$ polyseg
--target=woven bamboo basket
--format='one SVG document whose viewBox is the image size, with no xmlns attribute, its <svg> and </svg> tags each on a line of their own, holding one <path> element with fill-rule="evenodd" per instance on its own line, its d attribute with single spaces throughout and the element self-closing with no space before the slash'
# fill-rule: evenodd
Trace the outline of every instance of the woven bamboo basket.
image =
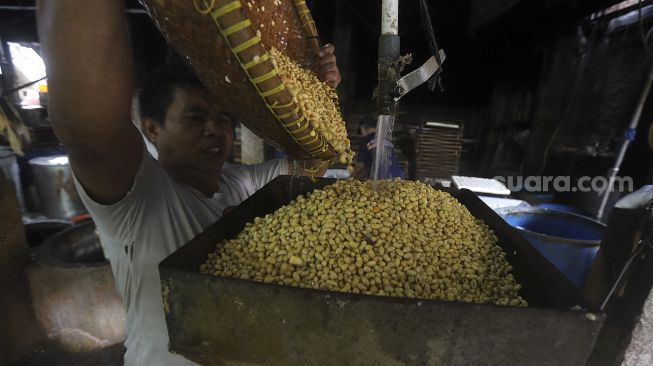
<svg viewBox="0 0 653 366">
<path fill-rule="evenodd" d="M 319 50 L 319 42 L 314 22 L 304 0 L 141 0 L 151 17 L 173 48 L 186 57 L 217 103 L 225 108 L 242 123 L 259 136 L 296 159 L 314 159 L 331 160 L 337 157 L 337 153 L 322 135 L 309 123 L 276 71 L 267 51 L 270 47 L 274 47 L 305 68 L 313 67 L 315 56 Z"/>
</svg>

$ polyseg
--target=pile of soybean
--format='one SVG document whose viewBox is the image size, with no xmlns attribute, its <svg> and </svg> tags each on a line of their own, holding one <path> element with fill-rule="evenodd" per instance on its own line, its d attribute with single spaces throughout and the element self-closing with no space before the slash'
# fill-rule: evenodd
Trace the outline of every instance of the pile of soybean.
<svg viewBox="0 0 653 366">
<path fill-rule="evenodd" d="M 245 227 L 237 238 L 220 243 L 200 269 L 202 273 L 278 284 L 361 294 L 524 306 L 528 305 L 518 294 L 520 287 L 510 272 L 511 268 L 494 234 L 487 225 L 472 216 L 465 207 L 450 195 L 418 182 L 396 180 L 370 181 L 344 180 L 297 198 L 289 204 Z"/>
<path fill-rule="evenodd" d="M 338 159 L 341 164 L 351 165 L 354 154 L 350 148 L 350 142 L 347 135 L 346 125 L 342 117 L 338 103 L 338 95 L 335 89 L 318 79 L 317 75 L 311 69 L 305 69 L 277 49 L 271 47 L 270 52 L 272 60 L 279 75 L 306 118 L 308 123 L 320 133 L 333 147 L 339 155 Z M 302 121 L 297 121 L 298 127 L 302 128 Z M 315 137 L 315 130 L 309 134 Z"/>
</svg>

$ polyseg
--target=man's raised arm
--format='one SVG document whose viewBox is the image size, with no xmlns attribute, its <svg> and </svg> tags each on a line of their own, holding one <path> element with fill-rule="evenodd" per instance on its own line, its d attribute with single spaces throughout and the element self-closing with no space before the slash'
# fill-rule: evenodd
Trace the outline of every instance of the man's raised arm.
<svg viewBox="0 0 653 366">
<path fill-rule="evenodd" d="M 131 187 L 142 156 L 143 142 L 138 131 L 131 121 L 131 104 L 133 88 L 132 54 L 129 46 L 123 0 L 38 0 L 38 28 L 47 71 L 49 95 L 49 116 L 56 134 L 68 152 L 74 172 L 91 197 L 100 203 L 109 204 L 119 201 Z"/>
</svg>

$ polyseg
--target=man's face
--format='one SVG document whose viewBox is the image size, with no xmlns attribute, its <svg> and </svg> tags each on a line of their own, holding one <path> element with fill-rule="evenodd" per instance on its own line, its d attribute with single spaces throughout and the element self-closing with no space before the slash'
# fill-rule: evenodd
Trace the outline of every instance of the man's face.
<svg viewBox="0 0 653 366">
<path fill-rule="evenodd" d="M 163 126 L 157 126 L 156 134 L 154 143 L 157 148 L 160 162 L 167 168 L 182 174 L 220 174 L 223 166 L 231 150 L 233 139 L 233 130 L 231 117 L 227 114 L 220 111 L 209 101 L 208 92 L 199 88 L 189 88 L 175 87 L 172 103 L 168 106 Z"/>
</svg>

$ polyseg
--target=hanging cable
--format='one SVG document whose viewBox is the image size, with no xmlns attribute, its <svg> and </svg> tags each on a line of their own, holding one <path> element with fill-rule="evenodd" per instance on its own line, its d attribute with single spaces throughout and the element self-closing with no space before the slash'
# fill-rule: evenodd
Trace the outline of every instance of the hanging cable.
<svg viewBox="0 0 653 366">
<path fill-rule="evenodd" d="M 428 4 L 426 0 L 419 0 L 420 9 L 422 26 L 426 34 L 430 50 L 438 64 L 438 65 L 443 65 L 440 56 L 439 48 L 437 44 L 429 10 Z M 440 66 L 437 71 L 429 80 L 428 88 L 432 91 L 437 87 L 440 91 L 444 90 L 441 79 L 442 66 Z"/>
<path fill-rule="evenodd" d="M 0 96 L 0 98 L 3 98 L 10 94 L 15 92 L 33 85 L 47 78 L 47 76 L 43 76 L 43 77 L 38 79 L 19 86 L 2 93 Z"/>
<path fill-rule="evenodd" d="M 586 68 L 597 41 L 598 33 L 598 24 L 593 24 L 586 50 L 581 56 L 576 74 L 575 80 L 571 90 L 570 98 L 565 107 L 563 115 L 548 142 L 543 152 L 540 168 L 537 175 L 540 176 L 543 174 L 547 164 L 549 153 L 562 128 L 566 123 L 569 117 L 572 106 L 576 103 L 582 79 L 585 74 Z"/>
<path fill-rule="evenodd" d="M 648 57 L 649 56 L 653 55 L 653 51 L 649 48 L 648 44 L 648 40 L 653 30 L 653 26 L 649 28 L 649 29 L 645 34 L 644 29 L 642 9 L 644 5 L 642 0 L 638 0 L 638 17 L 639 29 L 642 41 Z"/>
<path fill-rule="evenodd" d="M 23 21 L 28 19 L 34 17 L 34 11 L 23 16 L 16 18 L 11 21 L 7 23 L 2 25 L 0 28 L 0 32 L 3 32 L 13 26 Z"/>
</svg>

